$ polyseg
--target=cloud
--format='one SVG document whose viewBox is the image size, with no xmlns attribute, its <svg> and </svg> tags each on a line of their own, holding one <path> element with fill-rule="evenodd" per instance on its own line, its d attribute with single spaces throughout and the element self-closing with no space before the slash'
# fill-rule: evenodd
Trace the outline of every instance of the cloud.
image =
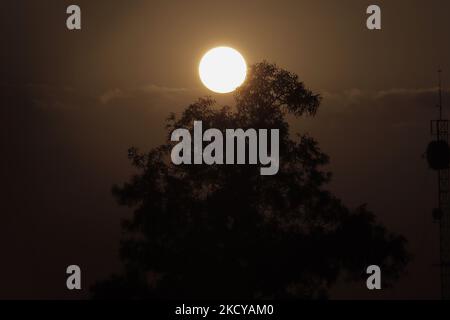
<svg viewBox="0 0 450 320">
<path fill-rule="evenodd" d="M 65 86 L 50 85 L 43 83 L 31 83 L 21 86 L 0 85 L 1 95 L 5 97 L 14 95 L 16 101 L 20 95 L 26 102 L 27 106 L 39 109 L 58 110 L 62 110 L 92 108 L 99 108 L 105 106 L 113 108 L 118 107 L 130 109 L 144 107 L 148 110 L 170 109 L 174 107 L 179 108 L 188 104 L 201 95 L 199 91 L 195 89 L 168 87 L 160 86 L 153 84 L 144 85 L 133 88 L 113 88 L 100 93 L 91 92 L 77 88 Z"/>
<path fill-rule="evenodd" d="M 126 89 L 120 89 L 116 88 L 105 92 L 100 95 L 98 99 L 103 105 L 112 104 L 118 102 L 122 103 L 128 100 L 133 100 L 140 99 L 144 102 L 152 101 L 153 102 L 164 102 L 160 100 L 175 101 L 182 100 L 183 98 L 190 97 L 196 90 L 190 90 L 186 88 L 176 88 L 160 86 L 153 84 L 145 85 L 136 88 Z"/>
<path fill-rule="evenodd" d="M 54 109 L 58 110 L 63 109 L 76 109 L 92 103 L 94 99 L 88 94 L 76 89 L 77 88 L 62 86 L 54 86 L 46 84 L 39 84 L 31 83 L 22 88 L 27 98 L 33 107 L 41 109 Z"/>
<path fill-rule="evenodd" d="M 328 126 L 337 127 L 344 125 L 348 128 L 360 127 L 360 129 L 368 130 L 371 129 L 376 130 L 392 128 L 400 129 L 413 128 L 427 124 L 426 120 L 438 117 L 438 110 L 437 106 L 439 99 L 438 88 L 434 87 L 429 88 L 397 88 L 374 91 L 366 91 L 358 89 L 353 89 L 340 92 L 324 92 L 322 95 L 324 99 L 322 105 L 316 118 Z M 443 113 L 444 117 L 450 117 L 450 89 L 446 88 L 442 90 L 443 104 Z"/>
<path fill-rule="evenodd" d="M 351 106 L 363 107 L 367 105 L 380 104 L 399 102 L 399 107 L 406 102 L 417 104 L 424 104 L 434 106 L 436 105 L 438 97 L 438 90 L 437 86 L 432 88 L 419 88 L 415 89 L 407 88 L 398 88 L 375 91 L 365 91 L 355 88 L 350 89 L 342 92 L 325 92 L 322 94 L 324 98 L 324 103 L 328 106 L 335 105 L 348 107 Z M 442 92 L 444 102 L 448 101 L 450 105 L 450 88 L 444 88 Z"/>
<path fill-rule="evenodd" d="M 143 86 L 139 89 L 145 92 L 154 93 L 165 93 L 163 94 L 170 93 L 184 93 L 190 90 L 186 89 L 187 88 L 174 88 L 159 86 L 152 84 L 144 86 Z"/>
<path fill-rule="evenodd" d="M 106 104 L 115 99 L 122 98 L 125 96 L 123 91 L 117 88 L 106 92 L 101 95 L 100 95 L 99 99 L 102 104 Z"/>
</svg>

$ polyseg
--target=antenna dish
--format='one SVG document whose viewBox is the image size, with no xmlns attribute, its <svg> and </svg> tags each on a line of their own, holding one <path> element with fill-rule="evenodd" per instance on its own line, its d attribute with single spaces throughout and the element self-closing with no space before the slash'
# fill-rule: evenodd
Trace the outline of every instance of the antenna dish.
<svg viewBox="0 0 450 320">
<path fill-rule="evenodd" d="M 428 163 L 431 169 L 436 170 L 443 170 L 449 168 L 450 160 L 450 149 L 448 143 L 445 141 L 439 140 L 441 141 L 433 141 L 429 143 L 426 154 Z"/>
</svg>

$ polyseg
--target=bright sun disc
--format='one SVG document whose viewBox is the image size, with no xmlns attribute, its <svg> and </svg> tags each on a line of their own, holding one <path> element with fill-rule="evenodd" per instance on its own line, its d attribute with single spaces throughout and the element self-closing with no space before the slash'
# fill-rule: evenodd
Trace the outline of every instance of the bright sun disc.
<svg viewBox="0 0 450 320">
<path fill-rule="evenodd" d="M 229 47 L 217 47 L 207 52 L 200 61 L 199 70 L 200 79 L 205 86 L 212 91 L 218 93 L 228 93 L 233 91 L 242 84 L 245 80 L 247 72 L 247 65 L 242 55 L 234 49 Z"/>
</svg>

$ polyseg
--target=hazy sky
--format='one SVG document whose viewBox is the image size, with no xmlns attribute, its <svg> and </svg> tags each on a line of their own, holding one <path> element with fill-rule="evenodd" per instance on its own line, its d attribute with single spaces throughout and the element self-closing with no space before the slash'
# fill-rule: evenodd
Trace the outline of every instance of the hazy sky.
<svg viewBox="0 0 450 320">
<path fill-rule="evenodd" d="M 238 49 L 250 64 L 265 59 L 298 74 L 308 87 L 324 96 L 323 104 L 316 118 L 292 122 L 295 130 L 311 133 L 330 156 L 334 180 L 330 188 L 350 206 L 366 203 L 389 228 L 406 236 L 414 259 L 402 281 L 393 289 L 369 295 L 363 285 L 337 286 L 334 297 L 434 298 L 439 296 L 438 283 L 437 226 L 432 224 L 431 209 L 437 205 L 436 177 L 421 157 L 429 140 L 429 120 L 435 116 L 437 72 L 439 65 L 444 71 L 445 100 L 450 104 L 449 86 L 450 80 L 449 1 L 376 1 L 382 9 L 382 31 L 366 30 L 366 8 L 373 2 L 356 0 L 338 1 L 313 0 L 279 1 L 61 1 L 57 0 L 25 1 L 1 1 L 0 7 L 1 71 L 0 75 L 2 171 L 2 190 L 0 236 L 1 263 L 0 268 L 0 298 L 40 298 L 79 297 L 65 289 L 65 266 L 78 263 L 83 268 L 86 286 L 120 268 L 117 251 L 120 232 L 120 219 L 130 212 L 117 207 L 110 193 L 111 185 L 126 181 L 131 171 L 125 150 L 132 145 L 147 149 L 164 140 L 164 120 L 170 112 L 178 112 L 197 97 L 210 93 L 201 85 L 197 72 L 198 63 L 203 53 L 214 46 L 225 45 Z M 82 31 L 68 31 L 65 25 L 67 5 L 77 3 L 82 9 Z M 215 96 L 219 101 L 230 102 L 230 96 Z"/>
</svg>

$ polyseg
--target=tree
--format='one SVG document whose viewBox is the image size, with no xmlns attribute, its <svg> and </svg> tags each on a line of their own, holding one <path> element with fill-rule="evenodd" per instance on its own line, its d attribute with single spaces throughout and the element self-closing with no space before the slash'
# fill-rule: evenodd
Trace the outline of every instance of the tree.
<svg viewBox="0 0 450 320">
<path fill-rule="evenodd" d="M 246 83 L 235 92 L 235 108 L 217 106 L 215 101 L 208 97 L 200 99 L 186 108 L 179 118 L 172 114 L 168 120 L 169 141 L 145 154 L 134 148 L 129 149 L 129 157 L 138 172 L 125 185 L 113 187 L 113 193 L 119 204 L 135 209 L 133 217 L 123 222 L 124 236 L 121 242 L 120 256 L 124 264 L 124 272 L 94 286 L 93 293 L 95 298 L 325 298 L 330 287 L 342 276 L 349 280 L 363 280 L 367 266 L 377 263 L 383 271 L 383 286 L 389 285 L 399 278 L 408 261 L 404 237 L 389 232 L 376 221 L 374 215 L 364 206 L 351 210 L 325 188 L 332 176 L 322 168 L 330 161 L 312 137 L 302 134 L 293 139 L 290 135 L 286 114 L 297 116 L 315 116 L 322 98 L 304 87 L 298 76 L 265 61 L 251 66 Z M 192 128 L 194 120 L 202 120 L 204 129 L 249 128 L 280 129 L 280 170 L 275 176 L 260 176 L 258 165 L 173 165 L 170 161 L 170 152 L 174 143 L 170 142 L 170 133 L 176 128 Z"/>
</svg>

